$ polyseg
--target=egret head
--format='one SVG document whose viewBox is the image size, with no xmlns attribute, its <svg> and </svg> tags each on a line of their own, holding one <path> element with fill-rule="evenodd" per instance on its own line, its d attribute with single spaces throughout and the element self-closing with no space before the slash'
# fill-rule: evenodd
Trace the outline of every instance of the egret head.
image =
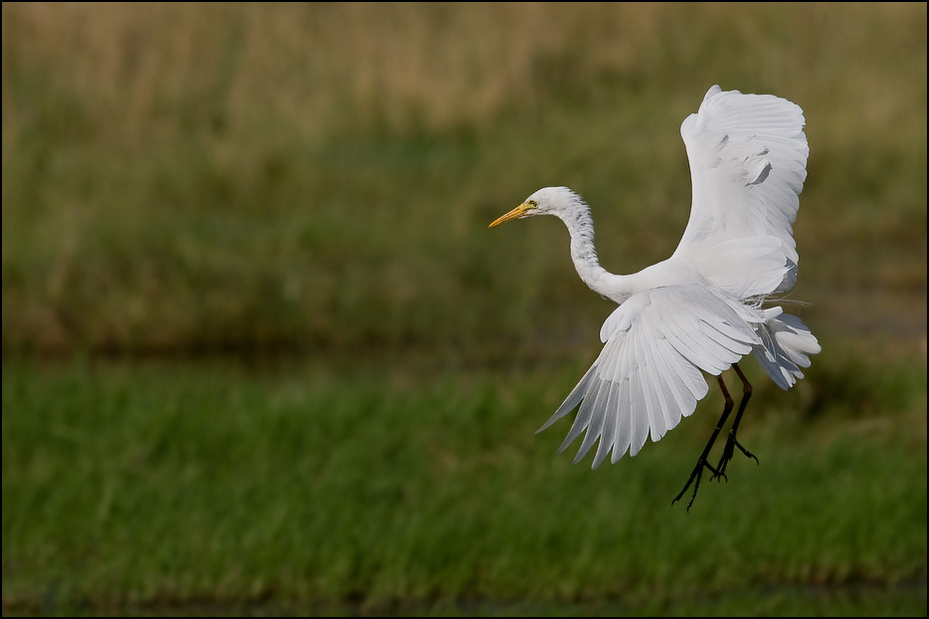
<svg viewBox="0 0 929 619">
<path fill-rule="evenodd" d="M 508 221 L 538 215 L 548 214 L 558 216 L 563 219 L 565 215 L 580 209 L 586 210 L 586 206 L 580 196 L 576 194 L 566 187 L 548 187 L 540 189 L 531 195 L 521 204 L 514 209 L 492 222 L 488 227 L 492 227 Z"/>
</svg>

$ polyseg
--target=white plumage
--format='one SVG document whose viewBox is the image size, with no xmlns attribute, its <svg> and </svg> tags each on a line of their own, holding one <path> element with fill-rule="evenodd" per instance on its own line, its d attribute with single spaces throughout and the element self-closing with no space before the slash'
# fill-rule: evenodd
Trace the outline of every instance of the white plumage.
<svg viewBox="0 0 929 619">
<path fill-rule="evenodd" d="M 587 430 L 574 462 L 578 461 L 600 440 L 592 462 L 595 469 L 611 451 L 614 463 L 626 453 L 635 456 L 649 437 L 656 442 L 693 411 L 709 389 L 701 371 L 718 376 L 751 351 L 774 382 L 787 390 L 810 364 L 809 356 L 820 351 L 819 343 L 798 318 L 784 313 L 780 307 L 761 308 L 767 296 L 789 290 L 795 284 L 799 259 L 791 227 L 797 215 L 808 155 L 802 110 L 792 102 L 770 95 L 746 95 L 712 86 L 698 110 L 682 122 L 681 131 L 690 164 L 693 193 L 690 218 L 676 251 L 666 260 L 631 275 L 614 275 L 600 267 L 594 247 L 593 225 L 587 204 L 567 187 L 546 187 L 532 194 L 525 202 L 490 225 L 543 213 L 558 216 L 571 234 L 571 256 L 582 280 L 594 291 L 620 304 L 604 323 L 600 335 L 604 346 L 598 358 L 541 431 L 579 406 L 578 412 L 561 451 Z"/>
</svg>

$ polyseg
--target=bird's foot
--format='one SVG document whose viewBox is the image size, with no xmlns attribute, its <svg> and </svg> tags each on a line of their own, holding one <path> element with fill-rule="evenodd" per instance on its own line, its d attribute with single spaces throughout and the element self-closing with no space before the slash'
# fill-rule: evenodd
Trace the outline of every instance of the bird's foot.
<svg viewBox="0 0 929 619">
<path fill-rule="evenodd" d="M 721 459 L 714 470 L 714 476 L 710 479 L 717 479 L 722 478 L 726 480 L 725 471 L 735 452 L 736 447 L 747 457 L 755 460 L 756 464 L 760 464 L 757 458 L 737 441 L 734 433 L 730 432 Z"/>
<path fill-rule="evenodd" d="M 724 473 L 717 468 L 715 468 L 706 461 L 705 457 L 701 456 L 683 489 L 672 501 L 672 504 L 682 498 L 693 482 L 694 486 L 693 492 L 687 507 L 688 512 L 693 503 L 697 493 L 704 469 L 709 469 L 713 474 L 712 480 L 719 477 L 725 478 Z"/>
</svg>

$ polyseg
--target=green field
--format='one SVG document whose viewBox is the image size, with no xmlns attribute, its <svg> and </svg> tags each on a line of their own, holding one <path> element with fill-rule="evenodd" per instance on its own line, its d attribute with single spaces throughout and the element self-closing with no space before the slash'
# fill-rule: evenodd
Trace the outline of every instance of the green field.
<svg viewBox="0 0 929 619">
<path fill-rule="evenodd" d="M 362 371 L 334 372 L 329 367 L 262 370 L 184 364 L 100 367 L 85 361 L 51 369 L 10 361 L 3 369 L 4 547 L 4 599 L 8 610 L 148 611 L 205 604 L 227 610 L 254 606 L 292 612 L 469 612 L 475 604 L 502 611 L 664 613 L 757 613 L 914 613 L 926 605 L 926 463 L 925 374 L 906 365 L 879 372 L 850 399 L 817 401 L 815 388 L 782 394 L 774 387 L 760 389 L 742 439 L 762 461 L 735 460 L 725 484 L 704 482 L 689 515 L 682 504 L 672 505 L 713 425 L 718 398 L 702 403 L 694 418 L 634 459 L 592 471 L 554 453 L 562 433 L 532 434 L 556 398 L 573 384 L 571 372 L 398 371 L 386 363 Z M 821 368 L 808 377 L 811 385 L 836 379 Z"/>
<path fill-rule="evenodd" d="M 923 615 L 927 612 L 926 235 L 926 4 L 557 4 L 63 5 L 2 4 L 3 613 L 189 615 Z M 715 386 L 691 419 L 634 458 L 595 470 L 556 452 L 569 423 L 535 434 L 599 352 L 597 332 L 612 308 L 576 279 L 560 222 L 535 220 L 487 230 L 487 224 L 542 186 L 568 184 L 591 203 L 603 266 L 628 274 L 670 255 L 688 217 L 690 183 L 679 126 L 714 82 L 727 89 L 778 94 L 803 106 L 812 155 L 795 231 L 802 266 L 792 308 L 821 340 L 823 350 L 796 389 L 783 393 L 746 361 L 755 390 L 739 439 L 761 460 L 734 459 L 726 483 L 704 481 L 692 510 L 670 502 L 686 481 L 723 405 Z"/>
</svg>

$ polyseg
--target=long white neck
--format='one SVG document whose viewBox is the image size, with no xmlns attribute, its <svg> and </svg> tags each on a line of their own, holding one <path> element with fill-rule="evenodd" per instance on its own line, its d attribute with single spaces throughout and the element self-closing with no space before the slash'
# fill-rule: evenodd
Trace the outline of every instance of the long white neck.
<svg viewBox="0 0 929 619">
<path fill-rule="evenodd" d="M 557 213 L 568 229 L 571 241 L 570 246 L 572 260 L 579 276 L 591 289 L 604 297 L 619 303 L 623 302 L 636 291 L 631 276 L 624 276 L 611 273 L 600 266 L 594 243 L 594 227 L 588 206 L 579 200 L 569 211 Z"/>
</svg>

